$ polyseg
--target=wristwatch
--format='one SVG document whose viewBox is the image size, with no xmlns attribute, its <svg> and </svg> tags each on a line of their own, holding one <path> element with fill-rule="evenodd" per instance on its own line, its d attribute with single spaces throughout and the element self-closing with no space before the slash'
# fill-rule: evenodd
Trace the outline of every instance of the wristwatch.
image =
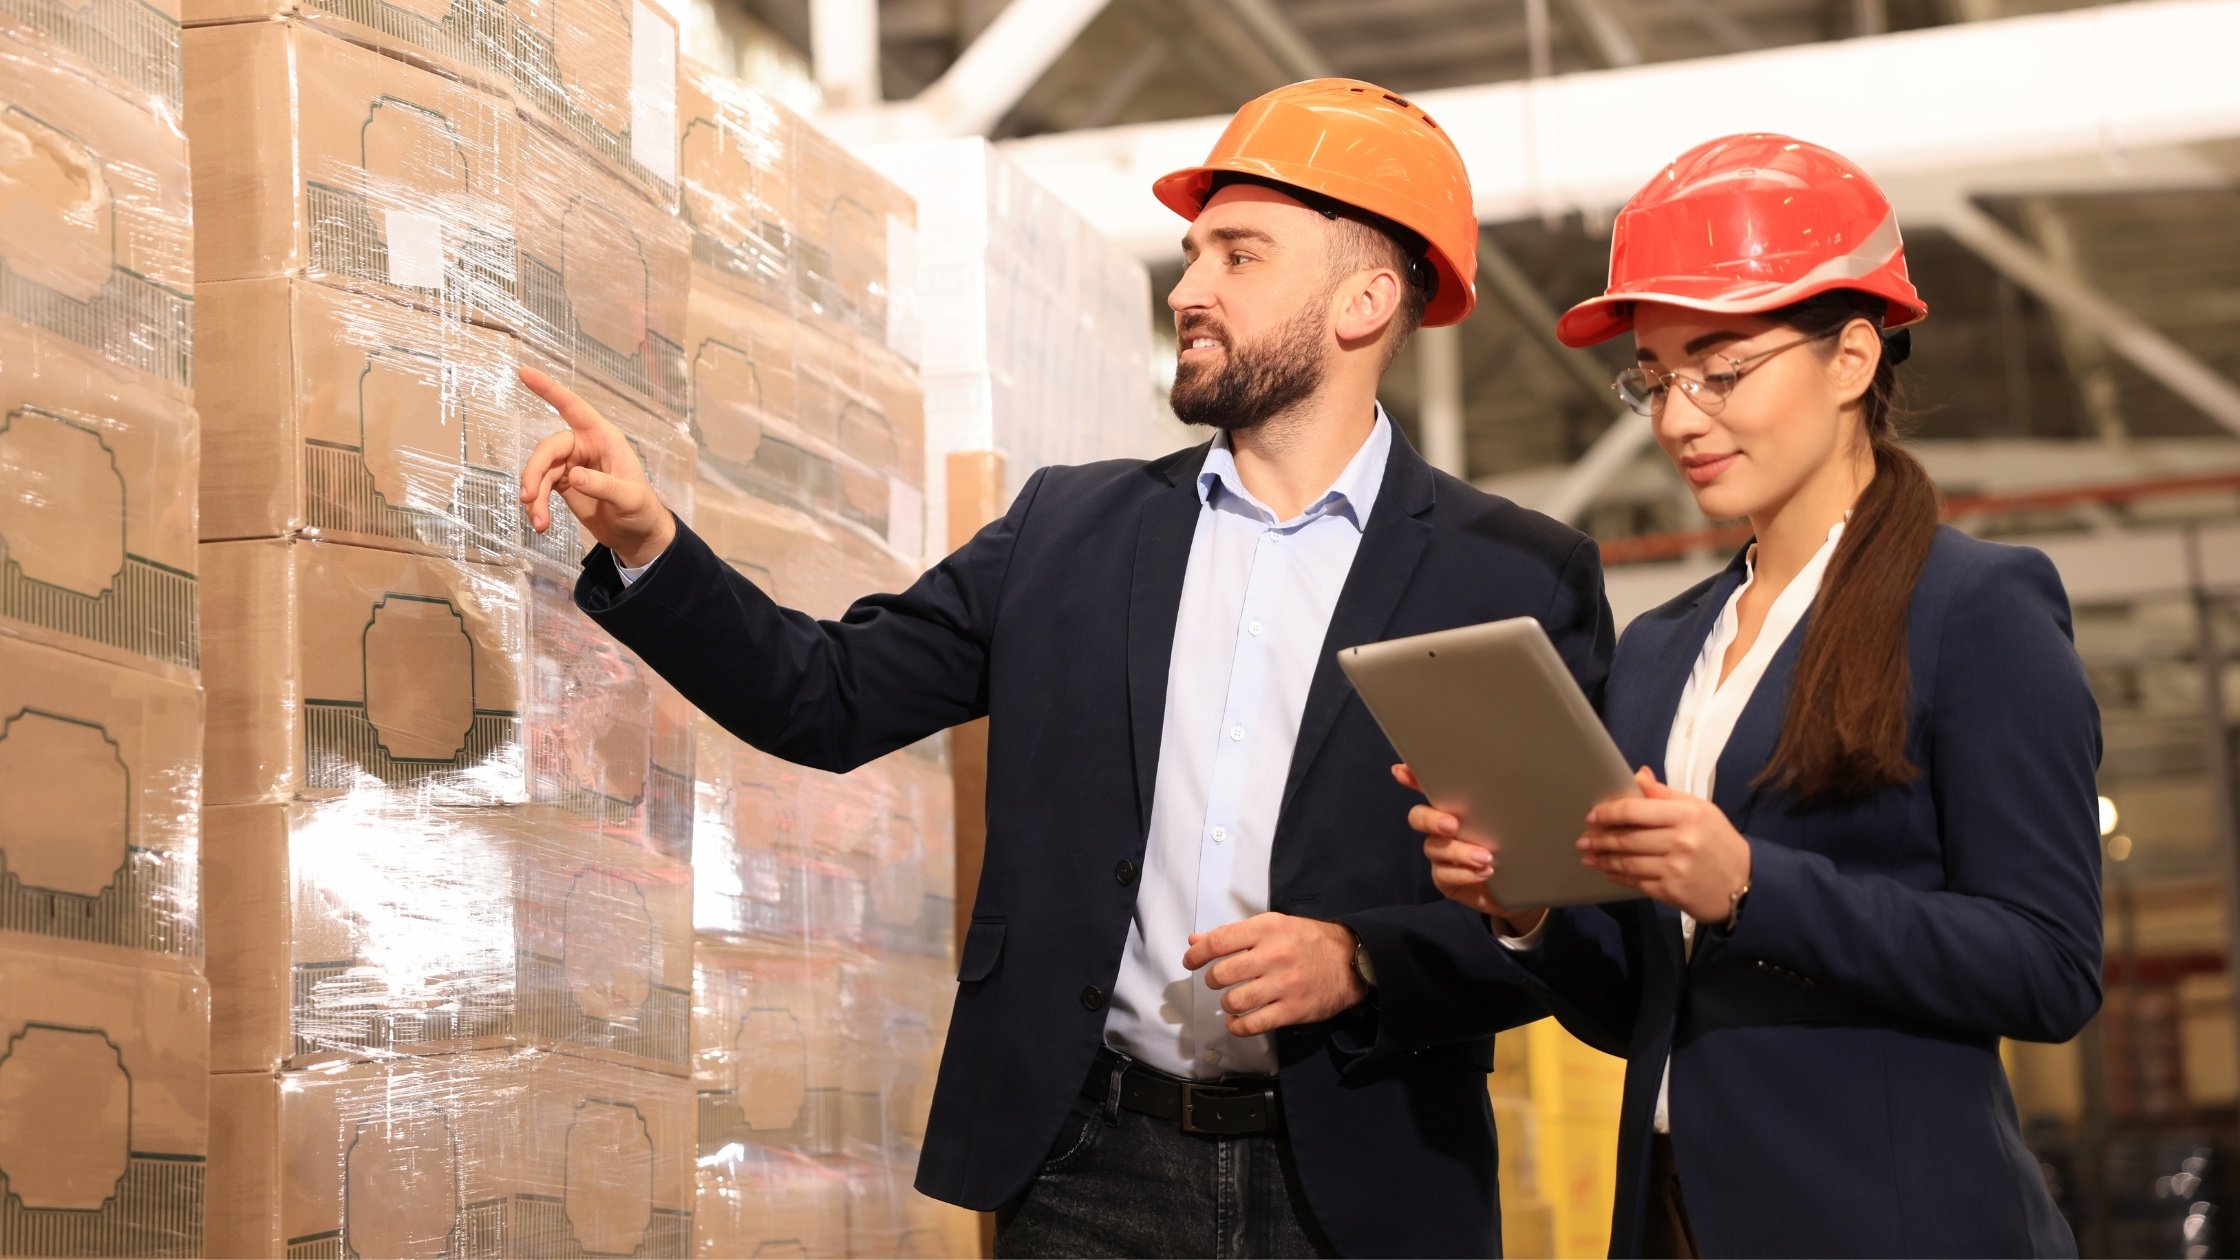
<svg viewBox="0 0 2240 1260">
<path fill-rule="evenodd" d="M 1373 963 L 1365 944 L 1361 942 L 1357 934 L 1352 963 L 1354 972 L 1368 988 L 1374 990 L 1377 986 Z"/>
</svg>

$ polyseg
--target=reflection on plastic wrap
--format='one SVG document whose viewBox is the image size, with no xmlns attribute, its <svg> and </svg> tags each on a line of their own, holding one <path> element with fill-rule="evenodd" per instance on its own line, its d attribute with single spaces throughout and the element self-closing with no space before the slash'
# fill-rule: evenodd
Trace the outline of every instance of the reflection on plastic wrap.
<svg viewBox="0 0 2240 1260">
<path fill-rule="evenodd" d="M 112 961 L 199 967 L 202 950 L 197 817 L 201 787 L 201 701 L 193 686 L 0 636 L 0 829 L 0 946 L 75 942 Z"/>
<path fill-rule="evenodd" d="M 662 5 L 648 0 L 530 0 L 509 7 L 518 24 L 512 69 L 513 87 L 523 109 L 541 125 L 551 127 L 581 151 L 595 156 L 643 197 L 666 210 L 676 205 L 678 163 L 677 26 Z"/>
<path fill-rule="evenodd" d="M 185 38 L 187 128 L 194 141 L 194 182 L 201 229 L 195 239 L 197 270 L 203 282 L 294 275 L 395 301 L 512 326 L 522 322 L 514 236 L 522 130 L 507 100 L 294 23 L 264 22 L 189 29 Z"/>
<path fill-rule="evenodd" d="M 188 972 L 153 970 L 17 950 L 11 940 L 0 948 L 0 1126 L 0 1255 L 202 1256 L 205 1158 L 209 1147 L 207 1099 L 209 1000 L 201 978 Z"/>
<path fill-rule="evenodd" d="M 213 1110 L 228 1121 L 216 1138 L 209 1227 L 211 1254 L 302 1258 L 439 1254 L 470 1257 L 682 1256 L 690 1245 L 692 1131 L 689 1081 L 561 1054 L 501 1051 L 323 1066 L 290 1074 L 238 1073 L 213 1077 Z"/>
<path fill-rule="evenodd" d="M 505 1045 L 539 1046 L 673 1074 L 684 1071 L 690 941 L 688 869 L 535 810 L 408 810 L 372 796 L 362 800 L 229 806 L 207 811 L 210 879 L 231 894 L 208 909 L 211 975 L 217 1014 L 213 1051 L 219 1070 L 263 1070 L 333 1059 L 440 1053 Z"/>
<path fill-rule="evenodd" d="M 696 277 L 752 297 L 772 307 L 791 310 L 793 199 L 791 141 L 798 120 L 769 97 L 698 63 L 687 63 L 678 79 L 679 167 L 682 216 L 694 232 L 693 249 Z"/>
<path fill-rule="evenodd" d="M 916 256 L 917 209 L 910 195 L 850 154 L 842 145 L 805 124 L 795 126 L 791 153 L 797 290 L 806 316 L 827 320 L 880 342 L 912 363 L 918 360 L 914 321 L 906 330 L 890 318 L 891 260 Z"/>
</svg>

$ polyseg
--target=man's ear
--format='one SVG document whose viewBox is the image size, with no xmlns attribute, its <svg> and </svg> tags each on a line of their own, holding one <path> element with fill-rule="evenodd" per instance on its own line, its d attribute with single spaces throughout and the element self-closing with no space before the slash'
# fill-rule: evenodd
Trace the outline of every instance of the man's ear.
<svg viewBox="0 0 2240 1260">
<path fill-rule="evenodd" d="M 1356 274 L 1338 287 L 1340 304 L 1336 313 L 1335 333 L 1343 344 L 1356 345 L 1375 340 L 1398 315 L 1404 295 L 1404 285 L 1401 277 L 1391 269 L 1381 267 Z"/>
</svg>

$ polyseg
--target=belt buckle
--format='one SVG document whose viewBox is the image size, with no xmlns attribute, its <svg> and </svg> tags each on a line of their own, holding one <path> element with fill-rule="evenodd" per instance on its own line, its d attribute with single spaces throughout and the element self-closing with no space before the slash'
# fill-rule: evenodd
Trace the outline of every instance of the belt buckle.
<svg viewBox="0 0 2240 1260">
<path fill-rule="evenodd" d="M 1195 1112 L 1200 1086 L 1195 1083 L 1185 1082 L 1182 1086 L 1182 1101 L 1181 1130 L 1184 1134 L 1218 1136 L 1216 1131 L 1200 1127 L 1196 1122 Z"/>
</svg>

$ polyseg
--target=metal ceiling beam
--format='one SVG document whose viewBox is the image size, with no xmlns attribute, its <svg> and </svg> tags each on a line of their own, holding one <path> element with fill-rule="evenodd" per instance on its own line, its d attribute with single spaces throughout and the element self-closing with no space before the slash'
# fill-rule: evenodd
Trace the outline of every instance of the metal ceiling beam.
<svg viewBox="0 0 2240 1260">
<path fill-rule="evenodd" d="M 2240 435 L 2240 388 L 2164 334 L 2109 299 L 2077 274 L 2056 264 L 1974 205 L 1964 202 L 1948 208 L 1943 225 L 1961 243 L 2064 317 L 2100 336 L 2115 351 L 2220 424 Z"/>
<path fill-rule="evenodd" d="M 866 110 L 835 110 L 822 115 L 819 121 L 845 142 L 858 143 L 989 134 L 1004 116 L 1106 7 L 1107 0 L 1011 0 L 947 71 L 916 98 L 905 104 Z M 859 0 L 814 0 L 818 5 L 855 3 Z"/>
<path fill-rule="evenodd" d="M 1335 73 L 1326 59 L 1273 4 L 1271 0 L 1228 0 L 1233 13 L 1284 71 L 1296 80 L 1330 77 Z"/>
<path fill-rule="evenodd" d="M 881 103 L 879 0 L 812 0 L 810 11 L 812 65 L 815 81 L 829 107 L 847 109 L 872 108 Z"/>
<path fill-rule="evenodd" d="M 2226 50 L 2240 44 L 2240 0 L 2138 0 L 2085 10 L 1412 95 L 1455 138 L 1471 171 L 1480 220 L 1507 221 L 1573 212 L 1605 215 L 1674 154 L 1723 131 L 1766 128 L 1807 136 L 1861 161 L 1893 193 L 1907 222 L 1917 224 L 1948 201 L 1908 194 L 1908 184 L 1970 182 L 1975 191 L 2006 191 L 1983 173 L 2001 164 L 2052 166 L 2078 179 L 2125 185 L 2125 166 L 2142 150 L 2240 135 L 2240 76 L 2231 73 Z M 1148 258 L 1172 257 L 1172 225 L 1145 191 L 1156 176 L 1203 158 L 1227 119 L 1205 118 L 1009 141 L 1006 153 L 1112 239 Z M 1827 83 L 1905 82 L 1868 111 Z M 2059 189 L 2064 178 L 2041 176 L 2040 190 Z"/>
</svg>

